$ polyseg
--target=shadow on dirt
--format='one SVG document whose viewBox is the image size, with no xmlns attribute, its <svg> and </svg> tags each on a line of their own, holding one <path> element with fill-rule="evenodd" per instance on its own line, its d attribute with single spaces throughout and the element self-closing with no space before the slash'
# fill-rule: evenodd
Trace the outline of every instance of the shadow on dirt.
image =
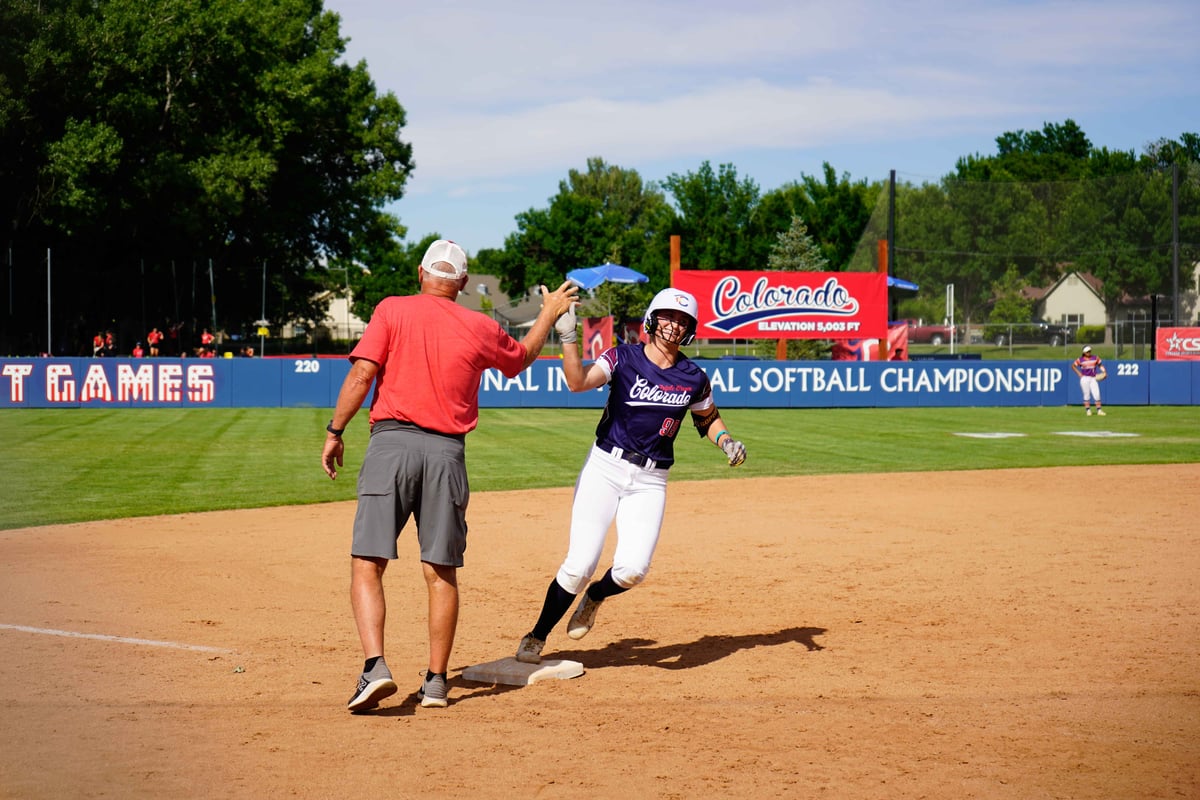
<svg viewBox="0 0 1200 800">
<path fill-rule="evenodd" d="M 767 634 L 725 635 L 706 635 L 691 643 L 658 644 L 655 640 L 633 638 L 612 642 L 597 650 L 555 650 L 544 655 L 548 658 L 581 661 L 588 670 L 624 666 L 651 666 L 671 670 L 689 669 L 711 663 L 743 650 L 794 643 L 803 645 L 808 652 L 825 649 L 813 639 L 825 633 L 827 629 L 816 627 L 794 627 Z M 450 699 L 451 706 L 463 700 L 480 698 L 514 691 L 525 687 L 498 684 L 489 686 L 463 680 L 462 675 L 450 675 L 448 686 L 455 690 Z M 364 713 L 368 715 L 387 716 L 408 716 L 417 712 L 418 700 L 415 691 L 397 704 L 384 706 Z"/>
<path fill-rule="evenodd" d="M 801 644 L 809 651 L 818 651 L 824 648 L 814 641 L 814 637 L 825 633 L 826 629 L 815 627 L 794 627 L 767 634 L 723 635 L 706 635 L 691 643 L 662 644 L 650 639 L 625 639 L 610 643 L 598 650 L 555 650 L 546 652 L 545 657 L 580 661 L 589 669 L 635 665 L 650 666 L 673 670 L 693 668 L 719 660 L 742 650 L 793 643 Z"/>
</svg>

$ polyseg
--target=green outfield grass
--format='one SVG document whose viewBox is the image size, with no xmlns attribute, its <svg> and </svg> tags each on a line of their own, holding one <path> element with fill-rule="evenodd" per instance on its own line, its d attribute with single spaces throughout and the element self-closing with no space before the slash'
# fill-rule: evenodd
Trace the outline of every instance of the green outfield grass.
<svg viewBox="0 0 1200 800">
<path fill-rule="evenodd" d="M 320 453 L 329 409 L 219 409 L 55 410 L 19 409 L 0 412 L 0 430 L 8 473 L 0 489 L 0 529 L 147 515 L 351 500 L 367 437 L 366 412 L 360 413 L 346 435 L 348 455 L 339 479 L 332 483 L 320 468 Z M 728 409 L 722 413 L 731 432 L 746 443 L 750 458 L 742 468 L 728 469 L 721 453 L 686 427 L 677 444 L 673 481 L 796 475 L 1200 461 L 1200 407 L 1110 407 L 1107 418 L 1085 417 L 1080 408 L 856 409 Z M 468 436 L 468 460 L 474 492 L 572 485 L 592 438 L 600 410 L 484 409 L 479 429 Z M 1065 431 L 1103 431 L 1137 436 L 1094 438 L 1058 435 Z M 965 438 L 957 433 L 1019 433 L 1021 437 L 993 439 Z"/>
</svg>

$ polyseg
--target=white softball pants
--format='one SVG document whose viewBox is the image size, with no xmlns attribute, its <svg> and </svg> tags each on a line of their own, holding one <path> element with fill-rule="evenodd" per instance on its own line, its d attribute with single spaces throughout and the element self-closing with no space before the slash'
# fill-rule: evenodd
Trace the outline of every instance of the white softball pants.
<svg viewBox="0 0 1200 800">
<path fill-rule="evenodd" d="M 1095 377 L 1086 375 L 1080 377 L 1080 385 L 1084 403 L 1087 404 L 1090 400 L 1098 405 L 1101 401 L 1099 383 Z"/>
<path fill-rule="evenodd" d="M 668 469 L 649 469 L 628 463 L 593 445 L 575 484 L 568 552 L 556 575 L 557 582 L 570 593 L 577 594 L 585 589 L 599 562 L 608 531 L 615 518 L 617 539 L 612 568 L 613 582 L 624 588 L 630 588 L 641 582 L 648 572 L 664 517 Z"/>
</svg>

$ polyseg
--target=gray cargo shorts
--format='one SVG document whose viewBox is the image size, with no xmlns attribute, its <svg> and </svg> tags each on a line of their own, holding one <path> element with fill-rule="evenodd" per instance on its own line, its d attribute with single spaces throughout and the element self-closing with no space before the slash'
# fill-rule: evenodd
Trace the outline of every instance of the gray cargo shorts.
<svg viewBox="0 0 1200 800">
<path fill-rule="evenodd" d="M 466 547 L 467 525 L 465 516 L 470 494 L 465 461 L 465 436 L 441 434 L 392 420 L 380 420 L 374 424 L 357 483 L 358 504 L 353 529 L 352 556 L 394 559 L 398 557 L 397 538 L 410 517 L 415 518 L 422 562 L 461 568 Z"/>
</svg>

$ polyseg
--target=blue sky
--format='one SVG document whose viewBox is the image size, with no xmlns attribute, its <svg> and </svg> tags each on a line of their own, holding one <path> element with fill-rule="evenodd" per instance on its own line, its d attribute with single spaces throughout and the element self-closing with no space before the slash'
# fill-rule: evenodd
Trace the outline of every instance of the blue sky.
<svg viewBox="0 0 1200 800">
<path fill-rule="evenodd" d="M 993 154 L 997 135 L 1075 119 L 1094 145 L 1140 153 L 1150 141 L 1200 131 L 1200 10 L 1195 0 L 1045 2 L 848 0 L 837 2 L 657 2 L 650 0 L 575 3 L 478 0 L 421 4 L 391 0 L 326 0 L 326 8 L 341 15 L 349 62 L 365 61 L 379 91 L 393 91 L 408 114 L 402 138 L 413 144 L 416 167 L 405 196 L 391 207 L 415 241 L 434 231 L 461 243 L 470 252 L 502 245 L 522 210 L 546 207 L 570 169 L 584 170 L 590 156 L 637 172 L 648 182 L 728 162 L 765 192 L 806 175 L 820 176 L 823 161 L 854 179 L 883 180 L 893 168 L 901 181 L 932 182 L 950 172 L 963 154 Z"/>
</svg>

